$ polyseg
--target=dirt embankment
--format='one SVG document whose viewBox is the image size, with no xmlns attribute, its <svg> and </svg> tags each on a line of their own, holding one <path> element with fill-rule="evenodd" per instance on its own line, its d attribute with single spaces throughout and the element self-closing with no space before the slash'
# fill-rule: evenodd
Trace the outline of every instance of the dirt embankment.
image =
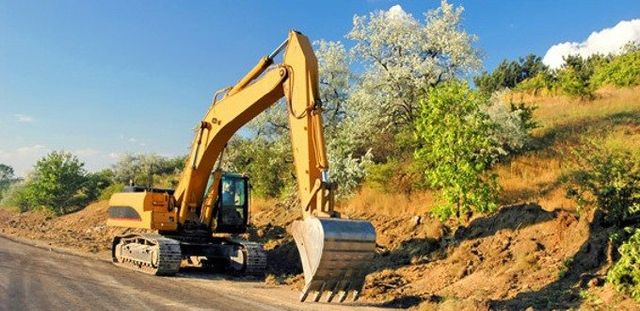
<svg viewBox="0 0 640 311">
<path fill-rule="evenodd" d="M 347 216 L 368 219 L 375 225 L 378 234 L 377 253 L 372 263 L 363 294 L 365 301 L 395 307 L 417 307 L 423 309 L 524 309 L 532 306 L 536 309 L 595 308 L 614 305 L 623 309 L 637 309 L 638 305 L 631 300 L 617 294 L 607 285 L 600 287 L 608 265 L 606 244 L 608 232 L 590 221 L 590 216 L 579 220 L 573 211 L 549 210 L 534 204 L 507 206 L 492 215 L 475 218 L 468 225 L 451 232 L 438 221 L 424 215 L 412 215 L 396 217 L 363 213 Z M 60 217 L 43 212 L 29 212 L 20 214 L 0 209 L 0 232 L 34 239 L 50 241 L 55 245 L 74 248 L 93 253 L 109 251 L 111 237 L 125 230 L 105 227 L 107 202 L 97 202 L 78 212 Z M 262 242 L 268 252 L 269 264 L 267 281 L 301 287 L 303 281 L 296 247 L 286 228 L 300 214 L 297 209 L 279 205 L 272 208 L 257 212 L 253 216 L 253 225 L 246 237 Z"/>
<path fill-rule="evenodd" d="M 17 213 L 0 208 L 0 232 L 7 234 L 50 242 L 54 245 L 77 249 L 83 251 L 93 253 L 105 252 L 110 250 L 112 236 L 126 232 L 126 229 L 106 227 L 108 201 L 100 201 L 92 204 L 77 212 L 63 216 L 57 217 L 52 213 L 45 211 L 31 211 L 23 213 Z"/>
</svg>

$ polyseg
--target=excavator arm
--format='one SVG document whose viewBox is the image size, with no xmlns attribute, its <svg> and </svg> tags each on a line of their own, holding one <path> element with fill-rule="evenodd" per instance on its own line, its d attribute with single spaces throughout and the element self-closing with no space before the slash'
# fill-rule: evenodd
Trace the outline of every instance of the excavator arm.
<svg viewBox="0 0 640 311">
<path fill-rule="evenodd" d="M 318 75 L 317 62 L 308 38 L 292 30 L 288 39 L 270 56 L 262 58 L 256 66 L 232 88 L 227 93 L 223 99 L 214 103 L 200 123 L 187 164 L 174 195 L 176 202 L 179 206 L 179 223 L 184 224 L 191 220 L 200 208 L 200 222 L 207 224 L 212 219 L 210 204 L 206 204 L 206 198 L 215 196 L 205 196 L 206 187 L 216 161 L 220 159 L 226 144 L 237 130 L 283 97 L 287 98 L 291 137 L 299 194 L 302 201 L 304 216 L 312 215 L 326 217 L 336 216 L 333 210 L 333 185 L 329 182 L 328 165 L 322 127 L 322 114 L 318 90 Z M 287 47 L 283 63 L 268 69 L 276 53 Z M 214 176 L 214 186 L 219 180 L 219 176 Z M 211 191 L 216 191 L 217 187 L 210 187 Z"/>
</svg>

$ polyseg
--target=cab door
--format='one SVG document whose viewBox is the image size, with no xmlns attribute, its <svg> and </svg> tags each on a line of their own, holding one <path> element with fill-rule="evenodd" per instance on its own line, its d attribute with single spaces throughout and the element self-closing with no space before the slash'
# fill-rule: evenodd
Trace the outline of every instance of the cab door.
<svg viewBox="0 0 640 311">
<path fill-rule="evenodd" d="M 245 233 L 248 220 L 248 178 L 245 176 L 225 173 L 222 177 L 219 187 L 219 195 L 216 204 L 216 214 L 214 231 L 222 233 Z"/>
</svg>

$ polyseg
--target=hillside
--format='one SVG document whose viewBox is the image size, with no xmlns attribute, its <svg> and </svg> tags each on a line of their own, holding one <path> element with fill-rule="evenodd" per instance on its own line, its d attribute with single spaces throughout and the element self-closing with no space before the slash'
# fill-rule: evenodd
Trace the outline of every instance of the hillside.
<svg viewBox="0 0 640 311">
<path fill-rule="evenodd" d="M 609 265 L 607 245 L 608 232 L 593 230 L 593 214 L 577 216 L 575 203 L 565 197 L 566 190 L 560 179 L 571 162 L 571 150 L 589 139 L 610 147 L 640 152 L 640 88 L 630 89 L 605 89 L 598 91 L 596 100 L 579 101 L 561 97 L 534 97 L 523 94 L 512 94 L 512 98 L 536 105 L 535 119 L 541 126 L 535 131 L 533 147 L 495 168 L 502 187 L 501 202 L 503 207 L 492 215 L 477 215 L 467 224 L 457 228 L 450 223 L 443 224 L 429 216 L 429 210 L 436 204 L 433 193 L 392 194 L 365 187 L 349 200 L 339 203 L 339 209 L 349 217 L 369 219 L 374 225 L 378 233 L 377 251 L 363 294 L 367 302 L 397 307 L 417 307 L 425 309 L 525 309 L 532 306 L 536 309 L 560 309 L 573 308 L 596 309 L 605 306 L 620 309 L 635 309 L 639 307 L 634 301 L 618 294 L 602 279 Z M 105 226 L 107 204 L 103 200 L 73 214 L 57 217 L 41 212 L 16 213 L 0 208 L 0 232 L 51 241 L 55 245 L 79 247 L 88 252 L 108 251 L 110 236 L 120 231 Z M 247 236 L 265 244 L 270 260 L 267 282 L 301 287 L 302 281 L 295 245 L 285 229 L 300 214 L 294 203 L 255 199 L 253 207 L 253 226 Z"/>
</svg>

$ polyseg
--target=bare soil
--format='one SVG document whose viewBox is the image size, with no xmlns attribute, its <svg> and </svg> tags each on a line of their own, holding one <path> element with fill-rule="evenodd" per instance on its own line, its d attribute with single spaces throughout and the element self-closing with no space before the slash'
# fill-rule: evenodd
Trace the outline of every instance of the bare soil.
<svg viewBox="0 0 640 311">
<path fill-rule="evenodd" d="M 620 295 L 602 281 L 609 265 L 608 252 L 608 231 L 598 225 L 593 216 L 578 218 L 574 210 L 550 209 L 534 204 L 523 204 L 504 207 L 492 215 L 477 217 L 454 231 L 426 214 L 396 217 L 364 213 L 345 215 L 349 217 L 369 219 L 377 229 L 377 252 L 362 295 L 364 300 L 378 305 L 403 308 L 472 310 L 483 309 L 565 309 L 570 308 L 595 309 L 614 306 L 618 309 L 637 310 L 640 306 L 630 299 Z M 41 211 L 21 213 L 0 209 L 0 232 L 33 239 L 50 241 L 53 245 L 76 248 L 86 252 L 96 253 L 109 251 L 111 237 L 126 230 L 106 227 L 107 202 L 97 202 L 75 213 L 59 217 Z M 297 250 L 287 228 L 300 212 L 290 204 L 278 204 L 271 208 L 263 209 L 252 216 L 253 225 L 244 237 L 265 243 L 269 261 L 267 283 L 284 284 L 299 288 L 303 285 Z"/>
</svg>

